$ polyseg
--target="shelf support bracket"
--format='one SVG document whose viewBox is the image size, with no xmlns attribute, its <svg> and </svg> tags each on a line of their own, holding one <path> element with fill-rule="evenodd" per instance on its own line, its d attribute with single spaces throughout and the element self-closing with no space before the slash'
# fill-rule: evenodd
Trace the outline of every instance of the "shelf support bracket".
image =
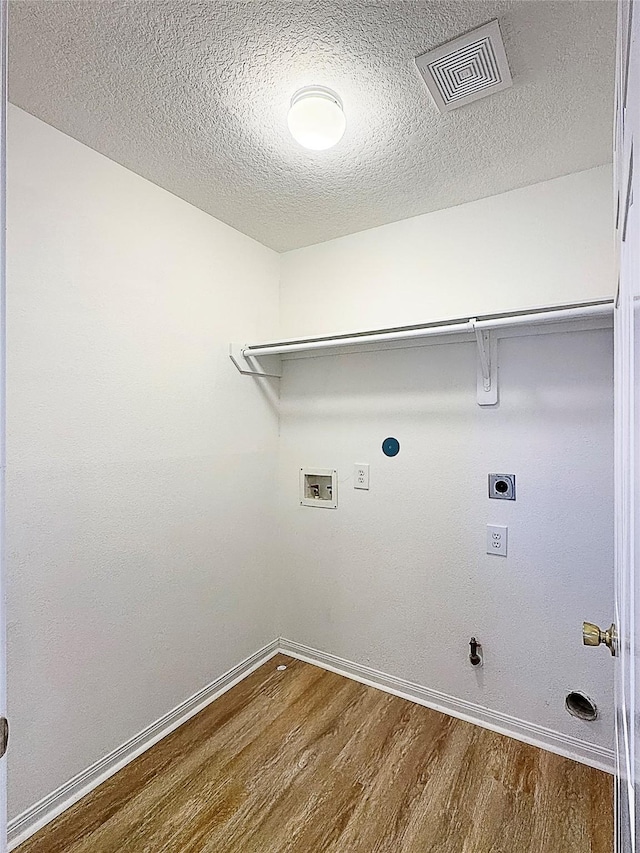
<svg viewBox="0 0 640 853">
<path fill-rule="evenodd" d="M 475 335 L 478 351 L 477 380 L 477 401 L 480 406 L 496 405 L 498 401 L 498 368 L 497 345 L 497 336 L 491 332 L 484 332 L 476 327 L 477 319 L 473 317 L 470 321 Z"/>
<path fill-rule="evenodd" d="M 242 374 L 256 377 L 277 378 L 281 378 L 281 372 L 267 372 L 263 370 L 257 358 L 253 356 L 248 357 L 244 355 L 244 345 L 232 344 L 229 345 L 229 357 L 241 375 Z M 272 359 L 278 357 L 270 356 L 266 358 Z"/>
</svg>

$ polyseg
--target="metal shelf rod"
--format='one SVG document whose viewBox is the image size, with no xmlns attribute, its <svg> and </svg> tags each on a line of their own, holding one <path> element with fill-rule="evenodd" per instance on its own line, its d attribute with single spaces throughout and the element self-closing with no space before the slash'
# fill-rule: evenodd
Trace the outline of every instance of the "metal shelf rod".
<svg viewBox="0 0 640 853">
<path fill-rule="evenodd" d="M 613 308 L 613 300 L 602 302 L 547 310 L 516 313 L 499 317 L 473 318 L 463 322 L 457 322 L 426 326 L 421 328 L 409 328 L 345 336 L 326 337 L 313 340 L 288 342 L 248 346 L 242 349 L 242 354 L 246 357 L 254 357 L 337 348 L 424 338 L 429 336 L 465 333 L 474 333 L 478 330 L 487 330 L 517 326 L 525 324 L 535 325 L 546 323 L 606 316 L 611 315 Z"/>
</svg>

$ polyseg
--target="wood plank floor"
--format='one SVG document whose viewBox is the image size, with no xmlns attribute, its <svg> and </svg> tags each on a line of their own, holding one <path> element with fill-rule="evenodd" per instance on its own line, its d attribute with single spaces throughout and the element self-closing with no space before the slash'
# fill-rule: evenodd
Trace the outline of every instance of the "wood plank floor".
<svg viewBox="0 0 640 853">
<path fill-rule="evenodd" d="M 19 853 L 337 853 L 612 853 L 613 848 L 612 779 L 604 773 L 422 707 L 304 663 L 279 655 L 102 785 L 18 848 Z M 288 668 L 282 673 L 275 668 L 284 662 Z"/>
</svg>

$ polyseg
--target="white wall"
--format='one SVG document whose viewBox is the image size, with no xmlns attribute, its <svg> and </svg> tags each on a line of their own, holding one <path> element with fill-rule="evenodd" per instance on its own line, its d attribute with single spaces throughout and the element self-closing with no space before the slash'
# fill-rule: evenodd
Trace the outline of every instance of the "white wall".
<svg viewBox="0 0 640 853">
<path fill-rule="evenodd" d="M 286 253 L 282 258 L 281 307 L 281 333 L 284 338 L 410 324 L 600 298 L 612 298 L 614 291 L 613 196 L 611 166 L 604 166 L 452 208 L 409 219 Z"/>
<path fill-rule="evenodd" d="M 281 393 L 280 486 L 282 563 L 288 570 L 283 588 L 284 635 L 300 643 L 607 748 L 612 742 L 612 662 L 607 650 L 583 648 L 580 625 L 585 618 L 608 626 L 612 616 L 613 475 L 612 332 L 603 330 L 521 337 L 500 341 L 500 405 L 493 409 L 476 406 L 476 345 L 463 343 L 286 361 Z M 306 465 L 338 469 L 338 509 L 301 508 L 298 496 L 298 470 Z M 565 695 L 572 689 L 583 690 L 597 702 L 602 716 L 594 723 L 579 722 L 563 709 Z M 506 502 L 487 499 L 488 472 L 517 474 L 517 501 Z M 509 525 L 508 557 L 486 556 L 486 524 Z M 485 667 L 478 672 L 467 661 L 470 635 L 484 643 Z M 353 490 L 353 464 L 371 463 L 370 491 Z M 401 453 L 391 460 L 381 453 L 381 443 L 387 435 L 399 438 Z"/>
<path fill-rule="evenodd" d="M 240 378 L 226 356 L 228 341 L 270 339 L 278 333 L 278 275 L 284 334 L 309 334 L 395 324 L 611 295 L 610 169 L 599 169 L 279 256 L 13 107 L 9 129 L 8 415 L 9 691 L 11 816 L 26 808 L 278 634 L 558 730 L 609 746 L 612 727 L 610 659 L 580 646 L 580 623 L 585 617 L 608 624 L 611 617 L 612 384 L 610 332 L 602 331 L 509 340 L 501 344 L 501 404 L 494 410 L 475 405 L 475 348 L 467 343 L 287 362 L 283 379 L 279 470 L 277 388 Z M 297 471 L 306 464 L 340 469 L 339 509 L 333 512 L 298 507 Z M 591 726 L 571 719 L 561 707 L 565 693 L 576 687 L 595 697 L 603 716 Z M 511 470 L 518 475 L 518 501 L 499 505 L 486 499 L 486 473 Z M 510 524 L 510 556 L 505 560 L 484 555 L 485 524 L 490 521 Z M 488 665 L 478 673 L 465 662 L 471 633 L 483 641 Z M 352 490 L 352 463 L 371 462 L 371 492 Z M 403 449 L 395 461 L 381 456 L 380 441 L 397 434 Z M 277 555 L 270 550 L 277 520 L 280 536 Z"/>
<path fill-rule="evenodd" d="M 9 771 L 12 817 L 79 772 L 271 639 L 278 630 L 270 600 L 268 541 L 277 434 L 277 408 L 254 382 L 241 379 L 227 357 L 228 341 L 274 336 L 277 321 L 278 255 L 14 107 L 9 110 L 8 195 L 8 428 L 9 710 L 13 732 Z"/>
</svg>

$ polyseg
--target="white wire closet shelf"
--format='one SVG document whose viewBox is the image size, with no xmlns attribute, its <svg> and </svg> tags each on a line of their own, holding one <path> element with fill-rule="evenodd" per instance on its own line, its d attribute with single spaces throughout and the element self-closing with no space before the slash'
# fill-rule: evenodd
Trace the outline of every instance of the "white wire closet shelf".
<svg viewBox="0 0 640 853">
<path fill-rule="evenodd" d="M 559 305 L 529 310 L 485 315 L 361 332 L 293 339 L 246 345 L 230 344 L 230 357 L 240 373 L 257 377 L 280 377 L 281 371 L 276 368 L 267 368 L 259 360 L 264 357 L 273 362 L 272 357 L 289 358 L 338 354 L 342 351 L 370 350 L 423 345 L 427 339 L 439 336 L 444 338 L 475 340 L 478 350 L 478 404 L 494 406 L 497 402 L 498 339 L 525 334 L 542 334 L 563 330 L 574 331 L 611 326 L 614 301 L 609 299 L 592 301 Z"/>
</svg>

